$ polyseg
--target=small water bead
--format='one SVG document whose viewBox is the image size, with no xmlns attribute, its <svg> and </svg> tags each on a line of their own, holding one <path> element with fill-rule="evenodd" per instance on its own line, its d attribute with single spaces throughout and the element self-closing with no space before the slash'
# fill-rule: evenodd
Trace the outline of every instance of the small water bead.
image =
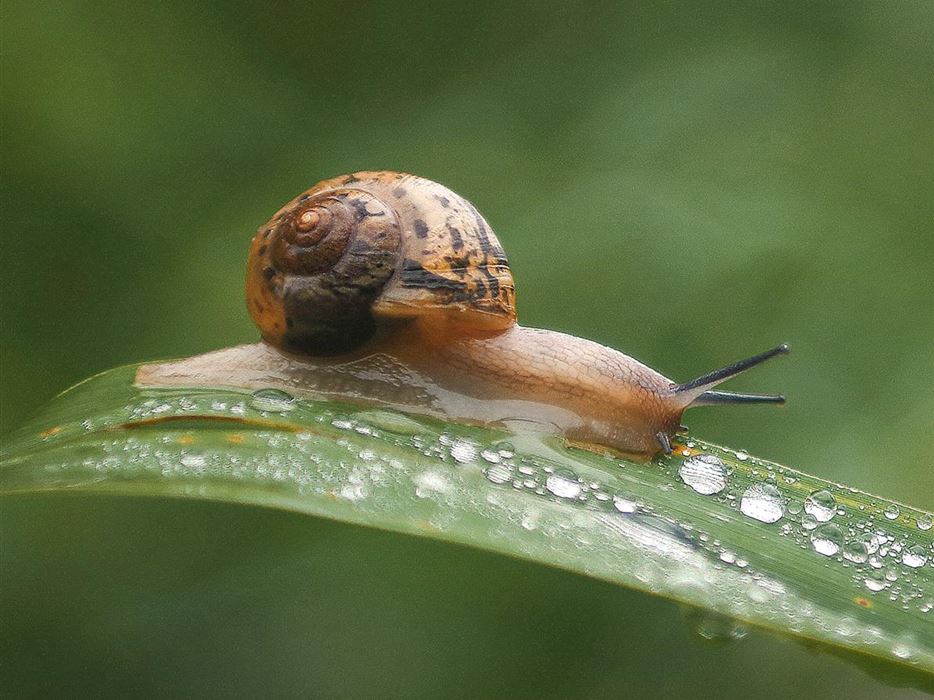
<svg viewBox="0 0 934 700">
<path fill-rule="evenodd" d="M 473 443 L 464 439 L 456 439 L 450 447 L 450 454 L 455 461 L 462 464 L 468 463 L 476 460 L 478 452 L 477 446 Z"/>
<path fill-rule="evenodd" d="M 805 499 L 804 508 L 806 512 L 812 516 L 819 522 L 826 522 L 833 518 L 836 512 L 837 504 L 834 495 L 826 490 L 820 490 L 812 493 Z"/>
<path fill-rule="evenodd" d="M 509 459 L 515 456 L 515 448 L 511 442 L 504 441 L 493 446 L 503 459 Z"/>
<path fill-rule="evenodd" d="M 866 533 L 860 538 L 866 546 L 867 552 L 871 555 L 875 554 L 879 549 L 881 545 L 885 540 L 884 535 L 879 533 Z"/>
<path fill-rule="evenodd" d="M 631 500 L 630 500 L 617 495 L 613 497 L 613 505 L 618 512 L 627 514 L 636 512 L 638 509 L 638 504 Z"/>
<path fill-rule="evenodd" d="M 828 556 L 833 556 L 839 552 L 843 541 L 843 534 L 840 528 L 833 524 L 824 524 L 815 529 L 811 535 L 811 542 L 814 550 L 823 555 Z"/>
<path fill-rule="evenodd" d="M 740 509 L 743 514 L 764 523 L 774 523 L 784 516 L 784 508 L 780 492 L 773 484 L 759 483 L 748 488 L 744 493 L 741 500 Z"/>
<path fill-rule="evenodd" d="M 420 423 L 402 414 L 383 410 L 363 411 L 355 414 L 356 419 L 380 429 L 399 435 L 415 435 L 426 432 L 426 428 Z M 361 426 L 356 427 L 357 432 L 361 432 Z"/>
<path fill-rule="evenodd" d="M 740 461 L 746 461 L 749 457 L 748 453 L 744 451 L 740 451 L 736 452 L 736 458 Z"/>
<path fill-rule="evenodd" d="M 685 460 L 679 468 L 679 475 L 685 483 L 698 493 L 705 495 L 713 495 L 723 490 L 727 484 L 727 470 L 725 465 L 717 456 L 702 454 Z"/>
<path fill-rule="evenodd" d="M 865 542 L 861 540 L 848 540 L 845 544 L 842 551 L 843 557 L 847 560 L 856 563 L 865 563 L 868 559 L 868 551 Z"/>
<path fill-rule="evenodd" d="M 902 563 L 912 568 L 918 568 L 922 566 L 926 563 L 928 558 L 924 548 L 920 545 L 913 545 L 904 551 L 902 558 Z"/>
<path fill-rule="evenodd" d="M 497 464 L 489 467 L 485 472 L 488 480 L 495 484 L 503 484 L 509 482 L 512 478 L 512 473 L 509 467 L 505 465 Z"/>
<path fill-rule="evenodd" d="M 258 390 L 253 392 L 250 398 L 250 404 L 255 410 L 266 412 L 289 412 L 295 408 L 295 398 L 287 392 L 272 388 L 267 388 Z"/>
<path fill-rule="evenodd" d="M 898 518 L 900 514 L 900 509 L 897 505 L 893 503 L 888 505 L 884 510 L 884 516 L 890 520 L 894 520 Z"/>
<path fill-rule="evenodd" d="M 180 461 L 183 466 L 190 469 L 197 470 L 203 469 L 207 461 L 205 456 L 200 454 L 184 454 L 180 457 Z"/>
<path fill-rule="evenodd" d="M 576 475 L 567 470 L 558 470 L 547 477 L 545 485 L 548 491 L 557 496 L 570 499 L 578 497 L 582 490 L 582 486 Z"/>
<path fill-rule="evenodd" d="M 930 530 L 934 524 L 934 518 L 930 513 L 925 513 L 918 517 L 916 523 L 918 528 L 925 531 Z"/>
<path fill-rule="evenodd" d="M 713 613 L 700 613 L 694 625 L 694 632 L 703 639 L 714 642 L 726 642 L 735 641 L 745 638 L 749 633 L 748 627 L 739 621 Z"/>
<path fill-rule="evenodd" d="M 913 644 L 909 637 L 899 641 L 892 647 L 892 653 L 897 657 L 903 659 L 909 659 L 913 654 L 912 648 Z"/>
<path fill-rule="evenodd" d="M 485 449 L 480 452 L 480 457 L 485 461 L 492 464 L 497 464 L 501 462 L 503 458 L 501 454 L 497 451 L 490 449 Z"/>
</svg>

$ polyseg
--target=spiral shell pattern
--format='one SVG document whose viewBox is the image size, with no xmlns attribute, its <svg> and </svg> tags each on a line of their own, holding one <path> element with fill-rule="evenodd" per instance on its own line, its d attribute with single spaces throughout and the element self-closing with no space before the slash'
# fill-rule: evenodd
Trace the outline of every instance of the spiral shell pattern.
<svg viewBox="0 0 934 700">
<path fill-rule="evenodd" d="M 356 173 L 321 182 L 282 208 L 252 241 L 247 272 L 247 302 L 250 313 L 266 341 L 287 351 L 315 355 L 344 353 L 364 343 L 381 320 L 411 318 L 431 314 L 454 318 L 464 326 L 487 330 L 502 330 L 515 324 L 514 284 L 504 252 L 488 224 L 469 202 L 435 182 L 403 173 L 380 171 Z"/>
</svg>

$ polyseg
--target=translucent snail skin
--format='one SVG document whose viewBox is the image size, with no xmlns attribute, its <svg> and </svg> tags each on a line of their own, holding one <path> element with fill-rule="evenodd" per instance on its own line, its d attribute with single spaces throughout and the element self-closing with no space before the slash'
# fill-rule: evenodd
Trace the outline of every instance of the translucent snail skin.
<svg viewBox="0 0 934 700">
<path fill-rule="evenodd" d="M 260 343 L 239 346 L 173 362 L 145 365 L 138 370 L 137 384 L 144 386 L 228 386 L 247 389 L 278 388 L 299 396 L 325 396 L 455 420 L 506 426 L 517 423 L 599 450 L 605 448 L 643 459 L 671 450 L 671 440 L 680 427 L 683 412 L 690 407 L 730 403 L 783 403 L 783 396 L 712 391 L 717 384 L 788 349 L 785 344 L 679 385 L 629 356 L 600 344 L 554 331 L 521 327 L 516 322 L 514 283 L 506 256 L 491 228 L 471 203 L 436 182 L 403 173 L 373 170 L 322 181 L 283 207 L 254 237 L 249 254 L 246 285 L 247 307 L 263 338 Z"/>
</svg>

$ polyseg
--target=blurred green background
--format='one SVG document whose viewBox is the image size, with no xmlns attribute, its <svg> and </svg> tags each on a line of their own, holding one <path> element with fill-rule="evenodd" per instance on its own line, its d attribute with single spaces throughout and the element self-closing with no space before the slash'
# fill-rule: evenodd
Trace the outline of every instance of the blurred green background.
<svg viewBox="0 0 934 700">
<path fill-rule="evenodd" d="M 2 105 L 0 433 L 14 428 L 51 396 L 92 373 L 123 363 L 188 355 L 256 338 L 241 297 L 246 249 L 251 235 L 282 203 L 320 179 L 357 169 L 396 168 L 439 180 L 474 202 L 496 229 L 514 267 L 521 323 L 567 331 L 622 349 L 676 379 L 685 379 L 785 340 L 794 354 L 730 383 L 729 389 L 785 392 L 787 408 L 709 408 L 686 416 L 696 434 L 920 507 L 934 508 L 934 312 L 934 2 L 638 3 L 194 3 L 4 2 L 1 7 Z M 674 606 L 600 584 L 481 554 L 279 514 L 208 505 L 90 499 L 10 501 L 3 509 L 5 609 L 8 683 L 27 694 L 64 688 L 187 693 L 260 692 L 337 695 L 497 695 L 497 689 L 528 696 L 715 693 L 725 696 L 887 693 L 850 667 L 765 637 L 718 649 L 694 645 Z M 302 562 L 317 546 L 337 558 L 317 579 Z M 167 648 L 188 653 L 165 664 Z M 795 684 L 780 671 L 796 663 Z"/>
</svg>

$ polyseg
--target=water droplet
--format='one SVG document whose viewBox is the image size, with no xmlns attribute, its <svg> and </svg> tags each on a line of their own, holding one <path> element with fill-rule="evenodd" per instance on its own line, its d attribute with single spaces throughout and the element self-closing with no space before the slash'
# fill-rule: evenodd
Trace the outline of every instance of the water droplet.
<svg viewBox="0 0 934 700">
<path fill-rule="evenodd" d="M 865 563 L 868 559 L 868 550 L 864 541 L 860 540 L 848 540 L 844 546 L 842 552 L 844 558 L 849 561 L 856 563 Z"/>
<path fill-rule="evenodd" d="M 902 563 L 912 568 L 918 568 L 924 565 L 927 561 L 927 556 L 924 549 L 921 545 L 913 545 L 904 551 L 902 558 Z"/>
<path fill-rule="evenodd" d="M 762 483 L 751 485 L 743 494 L 740 507 L 742 513 L 756 520 L 766 523 L 774 523 L 783 517 L 784 508 L 779 490 L 774 485 Z"/>
<path fill-rule="evenodd" d="M 906 636 L 894 644 L 892 648 L 892 653 L 897 657 L 903 659 L 910 659 L 914 651 L 912 651 L 913 641 L 910 637 Z"/>
<path fill-rule="evenodd" d="M 577 476 L 571 472 L 566 470 L 560 470 L 548 476 L 545 485 L 548 491 L 559 497 L 569 499 L 578 497 L 580 495 L 582 488 Z"/>
<path fill-rule="evenodd" d="M 182 465 L 190 469 L 198 470 L 203 468 L 206 463 L 206 459 L 204 455 L 198 454 L 184 454 L 179 458 Z"/>
<path fill-rule="evenodd" d="M 826 522 L 833 518 L 836 512 L 837 504 L 834 495 L 826 490 L 819 490 L 812 493 L 805 499 L 804 508 L 806 512 L 814 517 L 819 522 Z"/>
<path fill-rule="evenodd" d="M 679 468 L 679 474 L 684 482 L 697 492 L 703 495 L 710 495 L 718 493 L 727 486 L 727 472 L 725 464 L 716 456 L 703 454 L 685 460 Z"/>
<path fill-rule="evenodd" d="M 918 517 L 917 521 L 917 527 L 922 530 L 926 531 L 931 529 L 934 524 L 934 518 L 930 513 L 925 513 Z"/>
<path fill-rule="evenodd" d="M 389 411 L 374 410 L 361 412 L 355 414 L 356 419 L 372 425 L 386 431 L 402 435 L 415 435 L 426 432 L 425 427 L 420 423 L 404 415 Z M 356 430 L 360 432 L 360 425 Z"/>
<path fill-rule="evenodd" d="M 468 463 L 473 461 L 477 458 L 478 450 L 475 444 L 465 439 L 456 439 L 450 447 L 450 453 L 454 460 L 459 463 Z"/>
<path fill-rule="evenodd" d="M 515 456 L 515 448 L 512 443 L 507 441 L 503 441 L 494 446 L 502 458 L 507 459 L 511 458 Z"/>
<path fill-rule="evenodd" d="M 811 535 L 811 542 L 814 550 L 823 555 L 830 556 L 837 554 L 840 550 L 843 539 L 843 534 L 839 527 L 833 524 L 824 524 L 815 529 Z"/>
<path fill-rule="evenodd" d="M 871 533 L 867 532 L 860 537 L 861 541 L 865 544 L 867 551 L 871 556 L 879 550 L 880 546 L 884 541 L 884 536 L 878 533 Z"/>
<path fill-rule="evenodd" d="M 900 514 L 900 509 L 897 505 L 893 503 L 888 505 L 884 510 L 884 514 L 886 518 L 890 520 L 894 520 L 898 518 Z"/>
<path fill-rule="evenodd" d="M 740 640 L 748 635 L 748 629 L 743 623 L 730 617 L 711 612 L 697 610 L 687 614 L 692 619 L 694 632 L 703 639 L 714 642 L 728 642 Z"/>
<path fill-rule="evenodd" d="M 817 527 L 819 523 L 814 516 L 809 514 L 805 514 L 801 519 L 801 524 L 803 529 L 810 531 Z"/>
<path fill-rule="evenodd" d="M 511 469 L 505 465 L 498 464 L 490 467 L 486 470 L 486 475 L 489 481 L 496 484 L 503 484 L 509 482 L 512 477 Z"/>
<path fill-rule="evenodd" d="M 613 497 L 613 505 L 618 512 L 627 514 L 636 512 L 638 509 L 638 504 L 631 500 L 630 500 L 617 495 Z"/>
<path fill-rule="evenodd" d="M 883 576 L 878 572 L 871 572 L 864 580 L 864 584 L 867 589 L 873 592 L 878 592 L 884 589 L 887 585 Z"/>
<path fill-rule="evenodd" d="M 480 457 L 484 460 L 490 463 L 495 464 L 501 462 L 503 457 L 499 452 L 491 449 L 485 449 L 480 452 Z"/>
<path fill-rule="evenodd" d="M 287 392 L 271 388 L 265 388 L 253 392 L 250 398 L 250 405 L 255 409 L 259 411 L 270 412 L 287 412 L 295 409 L 295 400 L 293 396 Z"/>
<path fill-rule="evenodd" d="M 749 457 L 748 453 L 744 451 L 740 451 L 736 452 L 736 456 L 739 461 L 746 461 Z"/>
</svg>

